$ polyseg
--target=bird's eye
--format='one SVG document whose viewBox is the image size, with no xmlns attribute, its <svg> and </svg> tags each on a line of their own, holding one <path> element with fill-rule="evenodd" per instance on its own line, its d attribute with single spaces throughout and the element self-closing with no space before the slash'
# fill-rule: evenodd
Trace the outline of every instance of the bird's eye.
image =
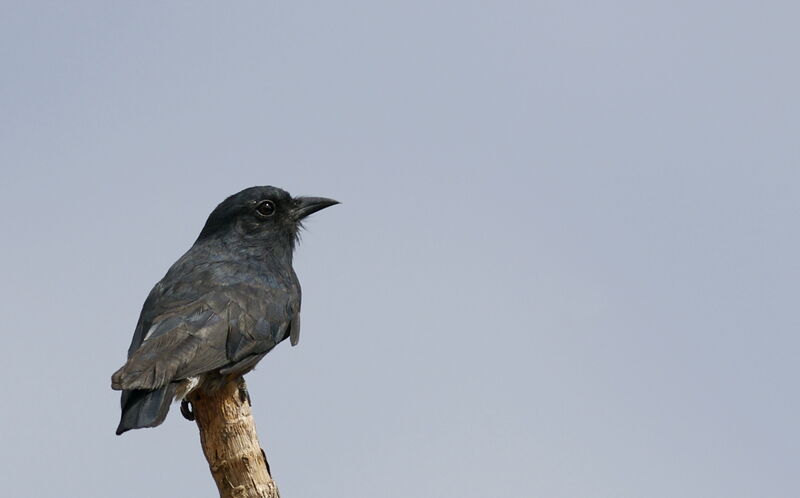
<svg viewBox="0 0 800 498">
<path fill-rule="evenodd" d="M 255 208 L 258 215 L 265 218 L 271 216 L 275 213 L 276 209 L 274 202 L 270 200 L 265 200 L 258 203 Z"/>
</svg>

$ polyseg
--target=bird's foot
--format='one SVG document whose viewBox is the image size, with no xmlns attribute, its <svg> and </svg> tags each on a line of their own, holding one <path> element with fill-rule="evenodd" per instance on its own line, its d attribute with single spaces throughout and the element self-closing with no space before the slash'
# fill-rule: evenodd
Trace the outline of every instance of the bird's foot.
<svg viewBox="0 0 800 498">
<path fill-rule="evenodd" d="M 190 421 L 195 421 L 195 416 L 193 412 L 193 409 L 189 401 L 182 399 L 180 409 L 181 413 L 184 418 Z"/>
<path fill-rule="evenodd" d="M 239 390 L 240 402 L 244 403 L 245 399 L 247 401 L 248 405 L 252 406 L 252 404 L 250 396 L 245 383 L 242 381 L 239 385 Z"/>
</svg>

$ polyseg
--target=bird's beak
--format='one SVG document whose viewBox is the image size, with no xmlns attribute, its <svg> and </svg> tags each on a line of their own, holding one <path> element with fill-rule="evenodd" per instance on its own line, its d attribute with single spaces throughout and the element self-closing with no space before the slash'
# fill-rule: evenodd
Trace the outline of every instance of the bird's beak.
<svg viewBox="0 0 800 498">
<path fill-rule="evenodd" d="M 320 210 L 338 204 L 338 201 L 332 199 L 320 197 L 299 197 L 294 199 L 294 205 L 292 212 L 295 220 L 299 221 L 308 216 Z"/>
</svg>

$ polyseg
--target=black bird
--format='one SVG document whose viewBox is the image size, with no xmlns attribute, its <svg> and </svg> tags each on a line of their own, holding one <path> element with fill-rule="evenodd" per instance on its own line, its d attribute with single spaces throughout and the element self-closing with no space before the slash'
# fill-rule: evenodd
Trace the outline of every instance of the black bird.
<svg viewBox="0 0 800 498">
<path fill-rule="evenodd" d="M 227 198 L 212 212 L 194 245 L 171 267 L 162 280 L 155 285 L 144 303 L 128 353 L 128 361 L 112 377 L 112 389 L 122 390 L 121 404 L 122 414 L 116 433 L 121 434 L 130 429 L 157 426 L 163 422 L 174 398 L 183 399 L 193 389 L 213 389 L 216 383 L 248 373 L 272 348 L 288 337 L 294 346 L 299 341 L 301 289 L 292 265 L 292 257 L 302 220 L 309 215 L 339 202 L 331 199 L 315 197 L 292 197 L 284 190 L 269 186 L 248 188 Z"/>
</svg>

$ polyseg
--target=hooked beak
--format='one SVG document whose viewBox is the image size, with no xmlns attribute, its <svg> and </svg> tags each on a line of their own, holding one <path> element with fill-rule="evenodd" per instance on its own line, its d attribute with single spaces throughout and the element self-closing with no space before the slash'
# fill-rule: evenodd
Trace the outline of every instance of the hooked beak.
<svg viewBox="0 0 800 498">
<path fill-rule="evenodd" d="M 332 199 L 320 197 L 299 197 L 294 199 L 294 206 L 291 213 L 297 222 L 308 216 L 320 210 L 340 203 Z"/>
</svg>

